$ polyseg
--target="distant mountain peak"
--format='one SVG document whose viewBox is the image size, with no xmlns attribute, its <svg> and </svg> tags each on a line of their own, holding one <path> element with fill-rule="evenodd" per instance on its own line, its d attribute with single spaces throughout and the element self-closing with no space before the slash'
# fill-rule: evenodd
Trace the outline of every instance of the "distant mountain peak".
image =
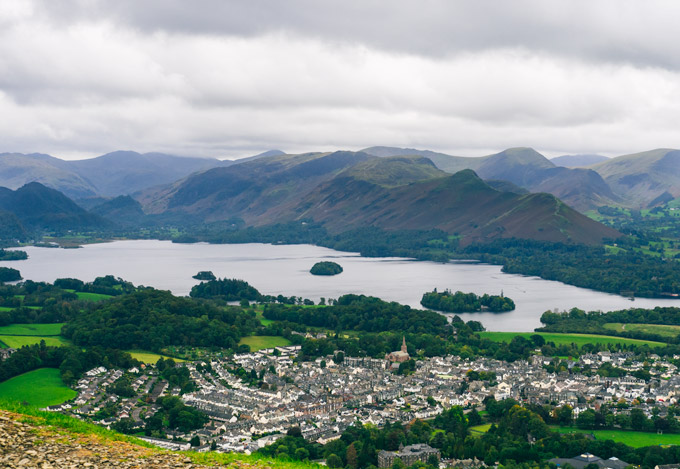
<svg viewBox="0 0 680 469">
<path fill-rule="evenodd" d="M 280 150 L 276 149 L 272 149 L 267 151 L 266 151 L 256 155 L 254 155 L 254 158 L 264 157 L 279 156 L 285 155 L 286 153 Z"/>
<path fill-rule="evenodd" d="M 575 154 L 573 155 L 565 155 L 550 159 L 550 161 L 557 166 L 565 167 L 569 168 L 586 167 L 606 161 L 610 158 L 596 154 Z"/>
</svg>

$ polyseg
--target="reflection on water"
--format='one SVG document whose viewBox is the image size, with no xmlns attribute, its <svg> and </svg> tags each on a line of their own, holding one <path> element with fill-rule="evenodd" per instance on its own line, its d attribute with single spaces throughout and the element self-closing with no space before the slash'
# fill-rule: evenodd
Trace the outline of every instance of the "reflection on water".
<svg viewBox="0 0 680 469">
<path fill-rule="evenodd" d="M 517 307 L 515 311 L 501 314 L 489 313 L 460 314 L 462 318 L 480 320 L 488 330 L 507 331 L 529 331 L 540 326 L 539 316 L 546 310 L 563 310 L 577 307 L 586 310 L 613 310 L 633 307 L 680 306 L 680 300 L 637 299 L 634 303 L 623 297 L 592 291 L 538 278 L 502 273 L 499 266 L 470 263 L 435 263 L 396 258 L 363 258 L 358 255 L 309 245 L 235 244 L 231 245 L 173 244 L 168 241 L 139 240 L 88 245 L 81 249 L 25 248 L 30 258 L 24 261 L 0 262 L 4 266 L 11 266 L 20 270 L 25 279 L 52 282 L 57 278 L 70 277 L 90 281 L 99 276 L 109 274 L 123 278 L 135 284 L 169 290 L 178 295 L 187 295 L 197 281 L 191 277 L 201 270 L 211 270 L 218 277 L 239 278 L 247 281 L 265 294 L 303 297 L 318 301 L 319 297 L 336 298 L 347 293 L 366 294 L 420 308 L 419 301 L 423 293 L 433 289 L 495 294 L 503 293 L 514 300 Z M 312 276 L 308 271 L 315 262 L 331 259 L 339 263 L 345 271 L 334 277 Z"/>
</svg>

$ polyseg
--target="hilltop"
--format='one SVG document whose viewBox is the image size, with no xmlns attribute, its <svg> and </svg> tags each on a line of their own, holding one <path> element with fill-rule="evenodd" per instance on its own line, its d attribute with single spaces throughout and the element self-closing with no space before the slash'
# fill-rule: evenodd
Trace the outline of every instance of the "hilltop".
<svg viewBox="0 0 680 469">
<path fill-rule="evenodd" d="M 23 227 L 30 229 L 49 230 L 92 229 L 105 228 L 111 225 L 110 222 L 94 214 L 88 212 L 79 206 L 69 198 L 57 190 L 51 189 L 37 182 L 33 182 L 23 186 L 15 191 L 0 187 L 0 210 L 11 213 L 21 222 L 19 226 L 12 217 L 12 231 L 17 233 L 14 237 L 26 237 L 21 233 Z"/>
</svg>

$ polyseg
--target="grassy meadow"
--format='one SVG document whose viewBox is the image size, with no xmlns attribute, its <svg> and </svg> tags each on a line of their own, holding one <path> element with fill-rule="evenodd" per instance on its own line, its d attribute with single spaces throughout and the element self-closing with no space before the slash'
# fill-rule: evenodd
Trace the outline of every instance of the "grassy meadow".
<svg viewBox="0 0 680 469">
<path fill-rule="evenodd" d="M 0 335 L 0 342 L 9 348 L 19 348 L 25 345 L 39 344 L 41 340 L 45 340 L 46 345 L 51 346 L 59 346 L 68 345 L 69 341 L 59 336 L 31 336 L 9 335 Z"/>
<path fill-rule="evenodd" d="M 607 329 L 619 332 L 623 332 L 628 331 L 633 332 L 639 332 L 655 334 L 665 337 L 677 337 L 680 332 L 680 326 L 674 325 L 645 324 L 615 323 L 607 323 L 603 325 Z"/>
<path fill-rule="evenodd" d="M 138 350 L 129 350 L 128 353 L 134 358 L 146 364 L 155 364 L 161 357 L 165 359 L 170 358 L 177 362 L 185 362 L 186 360 L 181 359 L 164 355 Z"/>
<path fill-rule="evenodd" d="M 249 345 L 253 352 L 258 350 L 271 348 L 279 346 L 286 346 L 291 344 L 291 342 L 283 337 L 273 336 L 249 336 L 241 339 L 238 345 L 244 344 Z"/>
<path fill-rule="evenodd" d="M 75 292 L 79 300 L 96 302 L 106 300 L 112 298 L 112 296 L 103 294 L 96 293 L 82 292 Z"/>
<path fill-rule="evenodd" d="M 676 445 L 680 444 L 680 434 L 659 434 L 651 432 L 644 432 L 620 430 L 583 430 L 572 427 L 552 427 L 552 429 L 561 433 L 584 433 L 593 434 L 596 439 L 602 441 L 611 440 L 615 442 L 623 443 L 629 446 L 636 448 L 649 446 L 666 445 Z"/>
<path fill-rule="evenodd" d="M 62 327 L 65 323 L 54 323 L 52 324 L 13 324 L 0 327 L 0 335 L 34 336 L 56 336 L 60 335 Z"/>
<path fill-rule="evenodd" d="M 23 402 L 25 401 L 35 406 L 42 407 L 59 404 L 75 397 L 78 393 L 64 385 L 61 379 L 59 370 L 54 368 L 41 368 L 20 375 L 0 383 L 0 398 Z"/>
<path fill-rule="evenodd" d="M 470 427 L 469 430 L 472 436 L 480 436 L 487 432 L 491 426 L 490 422 L 489 424 L 484 424 Z"/>
</svg>

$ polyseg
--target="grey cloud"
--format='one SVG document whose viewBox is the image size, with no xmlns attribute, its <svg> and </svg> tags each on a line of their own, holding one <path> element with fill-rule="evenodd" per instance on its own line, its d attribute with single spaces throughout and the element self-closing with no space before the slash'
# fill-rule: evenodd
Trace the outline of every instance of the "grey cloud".
<svg viewBox="0 0 680 469">
<path fill-rule="evenodd" d="M 512 146 L 533 146 L 550 154 L 579 153 L 621 154 L 652 147 L 678 147 L 676 122 L 680 121 L 680 73 L 674 48 L 679 39 L 674 2 L 592 2 L 570 1 L 461 2 L 426 0 L 406 2 L 296 0 L 286 1 L 181 1 L 8 0 L 0 5 L 0 151 L 44 152 L 62 156 L 91 156 L 120 148 L 221 157 L 245 156 L 271 148 L 295 151 L 354 149 L 379 144 L 424 148 L 464 155 L 481 155 Z"/>
<path fill-rule="evenodd" d="M 673 0 L 655 0 L 644 2 L 624 0 L 517 0 L 512 2 L 492 0 L 459 1 L 447 0 L 364 0 L 358 1 L 336 0 L 243 1 L 229 0 L 203 0 L 188 2 L 180 0 L 118 0 L 114 2 L 106 0 L 44 0 L 40 9 L 58 22 L 106 19 L 112 19 L 120 24 L 142 30 L 186 34 L 206 34 L 249 37 L 283 31 L 302 36 L 333 42 L 360 44 L 389 51 L 441 57 L 468 51 L 514 47 L 596 61 L 628 62 L 633 64 L 675 69 L 680 68 L 680 57 L 674 46 L 680 42 L 680 29 L 676 26 L 680 15 L 680 4 Z"/>
</svg>

